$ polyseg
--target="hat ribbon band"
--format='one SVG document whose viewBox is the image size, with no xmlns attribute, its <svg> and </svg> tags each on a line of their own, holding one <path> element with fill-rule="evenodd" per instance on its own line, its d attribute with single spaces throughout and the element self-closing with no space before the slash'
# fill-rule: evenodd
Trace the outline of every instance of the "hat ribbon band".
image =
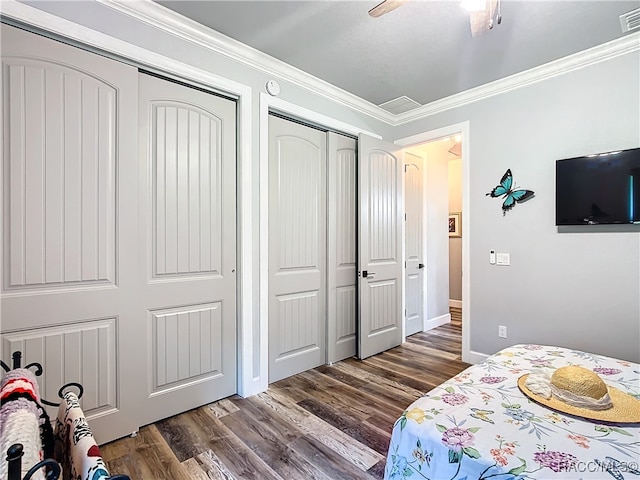
<svg viewBox="0 0 640 480">
<path fill-rule="evenodd" d="M 572 406 L 580 408 L 584 408 L 592 410 L 605 410 L 611 408 L 613 404 L 608 393 L 607 393 L 599 399 L 596 399 L 586 396 L 577 395 L 566 390 L 560 389 L 551 384 L 550 386 L 553 396 L 566 403 Z"/>
</svg>

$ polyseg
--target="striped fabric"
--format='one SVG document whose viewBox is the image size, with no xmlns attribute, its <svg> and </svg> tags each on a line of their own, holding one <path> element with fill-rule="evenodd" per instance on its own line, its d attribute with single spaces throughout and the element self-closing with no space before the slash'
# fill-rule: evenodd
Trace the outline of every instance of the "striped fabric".
<svg viewBox="0 0 640 480">
<path fill-rule="evenodd" d="M 55 430 L 55 458 L 61 464 L 63 472 L 63 480 L 105 480 L 109 478 L 109 474 L 106 465 L 101 456 L 99 449 L 81 408 L 76 393 L 68 392 L 64 396 L 59 408 Z"/>
</svg>

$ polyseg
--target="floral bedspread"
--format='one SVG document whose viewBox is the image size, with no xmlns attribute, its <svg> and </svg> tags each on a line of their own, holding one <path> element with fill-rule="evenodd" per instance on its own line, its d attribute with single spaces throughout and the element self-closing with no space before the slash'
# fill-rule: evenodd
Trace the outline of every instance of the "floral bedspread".
<svg viewBox="0 0 640 480">
<path fill-rule="evenodd" d="M 561 414 L 530 401 L 517 387 L 517 379 L 523 374 L 542 369 L 553 369 L 566 365 L 579 365 L 597 372 L 606 383 L 640 398 L 640 364 L 553 346 L 517 345 L 498 352 L 482 363 L 472 366 L 428 393 L 409 406 L 394 425 L 386 464 L 385 479 L 475 480 L 562 479 L 640 479 L 640 424 L 624 425 L 603 424 Z"/>
</svg>

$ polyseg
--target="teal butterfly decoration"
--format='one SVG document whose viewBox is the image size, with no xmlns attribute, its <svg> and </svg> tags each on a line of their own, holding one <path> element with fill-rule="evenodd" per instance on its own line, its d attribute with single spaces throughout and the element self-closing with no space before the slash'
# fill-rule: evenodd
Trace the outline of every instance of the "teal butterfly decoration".
<svg viewBox="0 0 640 480">
<path fill-rule="evenodd" d="M 495 198 L 502 197 L 504 200 L 502 206 L 503 216 L 518 203 L 524 202 L 534 196 L 534 191 L 524 189 L 512 190 L 513 178 L 511 170 L 507 169 L 500 182 L 492 191 L 485 195 Z"/>
</svg>

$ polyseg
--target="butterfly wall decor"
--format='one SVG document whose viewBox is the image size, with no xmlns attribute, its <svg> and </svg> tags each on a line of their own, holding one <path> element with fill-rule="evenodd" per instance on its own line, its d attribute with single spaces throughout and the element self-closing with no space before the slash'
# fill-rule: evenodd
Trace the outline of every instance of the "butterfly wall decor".
<svg viewBox="0 0 640 480">
<path fill-rule="evenodd" d="M 507 169 L 500 182 L 492 191 L 485 195 L 495 198 L 502 197 L 504 200 L 502 206 L 503 216 L 518 203 L 524 202 L 534 196 L 534 191 L 525 189 L 518 189 L 514 190 L 512 189 L 513 181 L 513 176 L 511 170 Z"/>
</svg>

